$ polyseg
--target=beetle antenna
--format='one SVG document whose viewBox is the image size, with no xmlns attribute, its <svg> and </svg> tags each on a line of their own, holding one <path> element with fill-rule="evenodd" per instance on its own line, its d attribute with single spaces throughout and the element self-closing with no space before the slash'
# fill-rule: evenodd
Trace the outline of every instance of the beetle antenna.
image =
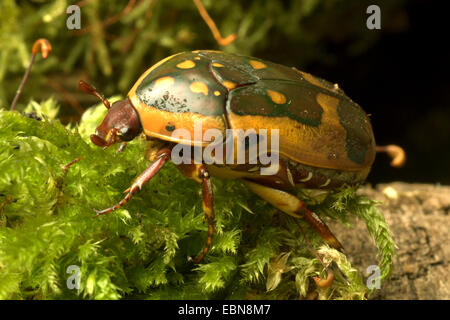
<svg viewBox="0 0 450 320">
<path fill-rule="evenodd" d="M 32 47 L 32 54 L 30 62 L 28 67 L 20 84 L 12 103 L 11 102 L 10 110 L 13 111 L 17 103 L 23 88 L 29 76 L 32 66 L 34 63 L 36 55 L 40 52 L 41 52 L 43 59 L 47 58 L 52 49 L 50 42 L 46 39 L 42 38 L 35 41 Z"/>
<path fill-rule="evenodd" d="M 67 172 L 70 167 L 76 163 L 82 160 L 85 157 L 80 157 L 76 159 L 63 166 L 63 171 L 66 172 Z"/>
<path fill-rule="evenodd" d="M 404 150 L 404 149 L 399 146 L 395 145 L 388 145 L 384 146 L 376 146 L 376 152 L 380 152 L 387 153 L 392 159 L 390 165 L 393 167 L 399 168 L 403 166 L 406 161 L 406 154 Z"/>
<path fill-rule="evenodd" d="M 91 95 L 95 96 L 100 99 L 107 109 L 110 109 L 110 105 L 109 101 L 105 98 L 92 86 L 88 84 L 82 80 L 80 80 L 78 84 L 79 88 L 84 92 Z"/>
</svg>

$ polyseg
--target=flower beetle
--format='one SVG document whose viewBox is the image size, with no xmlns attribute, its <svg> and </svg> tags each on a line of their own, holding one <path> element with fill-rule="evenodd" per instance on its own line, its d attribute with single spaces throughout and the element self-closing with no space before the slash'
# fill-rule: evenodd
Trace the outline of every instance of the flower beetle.
<svg viewBox="0 0 450 320">
<path fill-rule="evenodd" d="M 216 130 L 226 136 L 226 130 L 251 129 L 258 135 L 263 130 L 268 133 L 278 130 L 278 147 L 267 150 L 279 156 L 277 171 L 269 175 L 261 174 L 265 166 L 261 161 L 250 163 L 250 157 L 246 155 L 244 163 L 223 164 L 219 163 L 182 163 L 177 166 L 184 175 L 201 183 L 204 213 L 208 226 L 208 236 L 204 249 L 193 262 L 199 263 L 210 249 L 214 233 L 214 219 L 213 194 L 210 176 L 242 179 L 245 185 L 260 197 L 287 214 L 307 221 L 329 245 L 337 249 L 342 249 L 341 245 L 322 220 L 314 213 L 293 193 L 296 187 L 329 190 L 345 185 L 359 185 L 367 177 L 375 157 L 376 149 L 372 128 L 368 117 L 358 104 L 352 101 L 338 86 L 299 70 L 256 58 L 216 51 L 200 50 L 175 54 L 161 61 L 146 71 L 133 86 L 125 99 L 110 105 L 95 89 L 80 80 L 80 89 L 100 98 L 109 110 L 106 116 L 91 137 L 91 141 L 98 146 L 107 147 L 118 142 L 126 143 L 143 133 L 156 149 L 147 153 L 152 164 L 139 175 L 126 191 L 126 196 L 114 206 L 97 212 L 98 215 L 109 213 L 121 207 L 149 181 L 172 156 L 174 148 L 180 145 L 203 150 L 215 141 L 202 138 L 208 130 Z M 174 136 L 175 129 L 182 129 L 189 134 L 189 138 Z M 201 134 L 196 137 L 194 133 L 196 124 L 201 124 Z"/>
</svg>

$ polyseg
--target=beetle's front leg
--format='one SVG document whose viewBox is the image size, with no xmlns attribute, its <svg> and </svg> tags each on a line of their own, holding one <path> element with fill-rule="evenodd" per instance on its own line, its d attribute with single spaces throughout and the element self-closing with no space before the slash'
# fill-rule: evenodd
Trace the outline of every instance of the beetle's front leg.
<svg viewBox="0 0 450 320">
<path fill-rule="evenodd" d="M 127 144 L 126 140 L 125 142 L 122 142 L 116 152 L 119 153 L 120 153 L 124 150 L 127 145 Z"/>
<path fill-rule="evenodd" d="M 138 176 L 130 187 L 123 192 L 127 194 L 120 202 L 113 206 L 109 208 L 102 210 L 93 210 L 96 212 L 96 216 L 107 214 L 113 211 L 118 209 L 127 203 L 131 199 L 133 195 L 140 191 L 145 184 L 153 178 L 170 158 L 171 150 L 166 148 L 164 148 L 158 152 L 156 161 L 154 162 Z"/>
<path fill-rule="evenodd" d="M 208 224 L 208 231 L 206 243 L 202 251 L 193 261 L 196 264 L 201 262 L 211 248 L 212 242 L 214 235 L 215 230 L 214 227 L 214 221 L 215 217 L 213 205 L 213 191 L 209 173 L 205 165 L 201 164 L 181 164 L 176 167 L 184 174 L 184 175 L 200 183 L 202 187 L 202 201 L 205 218 Z"/>
</svg>

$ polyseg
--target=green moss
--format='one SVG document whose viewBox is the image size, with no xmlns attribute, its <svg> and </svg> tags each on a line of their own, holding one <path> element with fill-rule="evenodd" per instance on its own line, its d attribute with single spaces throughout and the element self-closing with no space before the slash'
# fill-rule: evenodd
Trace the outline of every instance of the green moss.
<svg viewBox="0 0 450 320">
<path fill-rule="evenodd" d="M 93 208 L 102 209 L 118 202 L 133 180 L 149 164 L 143 157 L 145 146 L 142 139 L 131 142 L 120 155 L 112 148 L 104 150 L 91 144 L 88 137 L 104 114 L 104 106 L 97 106 L 89 110 L 78 127 L 65 127 L 56 119 L 56 105 L 52 99 L 39 104 L 34 101 L 28 105 L 27 112 L 36 112 L 41 121 L 27 117 L 18 112 L 0 111 L 0 299 L 116 299 L 125 298 L 160 299 L 190 299 L 245 298 L 290 299 L 305 295 L 314 287 L 311 276 L 325 275 L 323 268 L 307 247 L 297 225 L 292 218 L 279 212 L 246 190 L 240 182 L 213 179 L 217 230 L 212 249 L 202 264 L 194 266 L 187 259 L 199 253 L 205 242 L 207 227 L 203 221 L 200 185 L 183 177 L 170 162 L 123 208 L 105 216 L 94 218 Z M 357 194 L 351 189 L 344 189 L 330 194 L 324 199 L 306 198 L 318 213 L 344 220 L 352 213 L 364 219 L 379 248 L 383 280 L 391 270 L 394 247 L 387 225 L 373 202 Z M 351 266 L 345 256 L 326 246 L 317 235 L 301 222 L 307 238 L 320 252 L 327 264 L 335 263 L 348 278 L 349 284 L 338 276 L 330 288 L 318 291 L 322 299 L 364 298 L 367 292 L 359 274 Z M 80 269 L 80 288 L 70 290 L 67 285 L 70 275 L 67 270 L 73 264 Z M 84 157 L 66 171 L 62 167 L 78 157 Z"/>
</svg>

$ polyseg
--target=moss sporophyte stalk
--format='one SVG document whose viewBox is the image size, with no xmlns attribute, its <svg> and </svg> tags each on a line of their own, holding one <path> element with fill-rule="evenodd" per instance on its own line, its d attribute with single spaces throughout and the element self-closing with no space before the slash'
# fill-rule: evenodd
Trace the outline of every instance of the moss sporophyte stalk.
<svg viewBox="0 0 450 320">
<path fill-rule="evenodd" d="M 63 126 L 56 118 L 58 107 L 52 99 L 40 103 L 30 102 L 23 113 L 36 115 L 30 118 L 20 112 L 0 111 L 0 298 L 50 299 L 63 298 L 114 299 L 129 298 L 172 299 L 264 298 L 269 299 L 293 299 L 315 295 L 322 299 L 365 299 L 369 291 L 358 272 L 348 261 L 344 254 L 323 244 L 323 240 L 303 221 L 299 221 L 303 234 L 294 219 L 280 212 L 248 191 L 239 181 L 229 181 L 212 178 L 215 200 L 216 234 L 210 251 L 201 264 L 194 265 L 186 261 L 202 249 L 208 228 L 204 222 L 200 186 L 193 181 L 185 179 L 170 162 L 124 207 L 108 215 L 94 219 L 93 208 L 101 208 L 117 201 L 133 179 L 150 164 L 144 157 L 146 146 L 145 139 L 134 139 L 121 154 L 112 149 L 104 150 L 90 144 L 89 137 L 107 110 L 101 105 L 87 110 L 78 125 Z M 378 250 L 381 282 L 391 273 L 394 244 L 388 227 L 375 202 L 360 195 L 352 188 L 342 188 L 316 197 L 299 189 L 299 195 L 318 215 L 347 222 L 351 214 L 364 220 Z M 326 278 L 325 268 L 309 249 L 305 239 L 317 250 L 325 265 L 338 271 L 331 287 L 322 289 L 314 284 L 312 277 Z M 77 266 L 79 271 L 79 286 L 67 286 L 67 280 L 72 274 L 67 272 L 69 266 Z M 84 157 L 65 171 L 64 166 L 80 157 Z"/>
</svg>

